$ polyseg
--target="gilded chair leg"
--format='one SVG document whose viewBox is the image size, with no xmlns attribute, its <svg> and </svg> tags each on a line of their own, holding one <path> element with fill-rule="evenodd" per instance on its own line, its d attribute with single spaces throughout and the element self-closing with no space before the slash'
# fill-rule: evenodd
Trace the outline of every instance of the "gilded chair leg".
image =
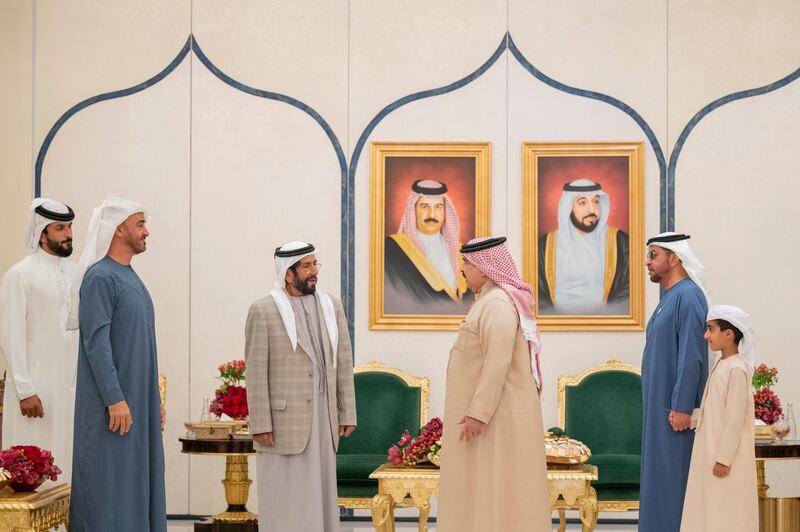
<svg viewBox="0 0 800 532">
<path fill-rule="evenodd" d="M 394 521 L 394 502 L 390 495 L 382 494 L 376 494 L 372 500 L 372 509 L 371 509 L 373 525 L 375 528 L 376 532 L 395 532 Z"/>
</svg>

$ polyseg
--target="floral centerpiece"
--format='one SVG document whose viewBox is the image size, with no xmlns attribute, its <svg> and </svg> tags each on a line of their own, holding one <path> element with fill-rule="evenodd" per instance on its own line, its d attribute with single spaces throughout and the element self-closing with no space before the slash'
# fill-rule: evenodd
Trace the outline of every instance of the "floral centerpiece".
<svg viewBox="0 0 800 532">
<path fill-rule="evenodd" d="M 762 363 L 755 370 L 752 379 L 752 384 L 755 390 L 754 394 L 755 418 L 769 425 L 775 423 L 780 417 L 783 412 L 779 398 L 771 389 L 778 381 L 777 376 L 778 372 L 776 368 L 771 368 Z"/>
<path fill-rule="evenodd" d="M 246 419 L 249 413 L 247 402 L 246 388 L 240 385 L 240 381 L 245 381 L 246 362 L 243 360 L 234 360 L 218 366 L 218 369 L 220 374 L 217 378 L 222 381 L 222 385 L 215 391 L 215 397 L 209 407 L 210 412 L 218 417 L 224 414 L 235 420 L 242 420 Z"/>
<path fill-rule="evenodd" d="M 16 491 L 33 491 L 46 480 L 55 481 L 62 472 L 59 467 L 55 465 L 53 456 L 50 451 L 42 449 L 36 446 L 13 446 L 0 452 L 0 466 L 13 477 L 9 485 Z"/>
<path fill-rule="evenodd" d="M 412 437 L 408 429 L 406 429 L 398 442 L 389 448 L 387 459 L 393 464 L 411 466 L 426 462 L 431 462 L 438 466 L 443 426 L 441 418 L 435 417 L 422 427 L 418 436 Z"/>
</svg>

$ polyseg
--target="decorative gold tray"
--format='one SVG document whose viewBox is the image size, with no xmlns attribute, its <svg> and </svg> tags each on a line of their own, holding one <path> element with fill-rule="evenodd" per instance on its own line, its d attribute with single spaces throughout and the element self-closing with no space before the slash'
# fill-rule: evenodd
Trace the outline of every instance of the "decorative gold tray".
<svg viewBox="0 0 800 532">
<path fill-rule="evenodd" d="M 775 437 L 772 431 L 772 427 L 769 425 L 755 425 L 755 429 L 754 433 L 755 435 L 755 439 L 761 441 L 774 441 Z"/>
<path fill-rule="evenodd" d="M 571 465 L 582 464 L 586 462 L 591 456 L 591 452 L 588 446 L 577 440 L 569 438 L 565 436 L 556 436 L 551 433 L 546 433 L 545 440 L 546 459 L 547 463 Z"/>
<path fill-rule="evenodd" d="M 197 422 L 184 422 L 186 428 L 193 432 L 196 439 L 201 440 L 230 439 L 234 433 L 239 435 L 248 433 L 248 423 L 245 419 L 241 421 L 221 421 Z"/>
<path fill-rule="evenodd" d="M 7 471 L 3 469 L 0 468 L 0 489 L 4 488 L 13 480 L 13 476 Z"/>
</svg>

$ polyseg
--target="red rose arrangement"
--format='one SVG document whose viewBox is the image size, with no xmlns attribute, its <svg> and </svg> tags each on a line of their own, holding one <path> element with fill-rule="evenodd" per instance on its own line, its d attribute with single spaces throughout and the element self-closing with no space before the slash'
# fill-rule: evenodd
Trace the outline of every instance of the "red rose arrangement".
<svg viewBox="0 0 800 532">
<path fill-rule="evenodd" d="M 50 451 L 42 449 L 36 446 L 13 446 L 0 452 L 0 466 L 13 476 L 11 483 L 13 488 L 20 490 L 32 488 L 33 489 L 46 480 L 55 481 L 62 472 L 54 463 L 54 459 Z"/>
<path fill-rule="evenodd" d="M 771 368 L 762 363 L 755 369 L 752 380 L 752 384 L 756 391 L 754 393 L 755 418 L 761 420 L 767 424 L 771 424 L 775 422 L 780 418 L 782 411 L 780 400 L 776 394 L 770 388 L 778 382 L 777 376 L 778 372 L 776 368 Z"/>
<path fill-rule="evenodd" d="M 210 403 L 209 411 L 218 417 L 224 414 L 236 420 L 241 420 L 246 419 L 249 413 L 247 402 L 247 396 L 245 387 L 238 384 L 245 379 L 246 362 L 243 360 L 234 360 L 218 366 L 220 374 L 218 378 L 224 382 L 215 392 L 215 399 Z"/>
<path fill-rule="evenodd" d="M 429 461 L 438 462 L 438 454 L 441 448 L 441 441 L 443 425 L 439 417 L 434 417 L 425 426 L 421 428 L 418 436 L 412 437 L 407 428 L 396 444 L 389 448 L 387 459 L 391 464 L 412 466 L 420 463 Z"/>
</svg>

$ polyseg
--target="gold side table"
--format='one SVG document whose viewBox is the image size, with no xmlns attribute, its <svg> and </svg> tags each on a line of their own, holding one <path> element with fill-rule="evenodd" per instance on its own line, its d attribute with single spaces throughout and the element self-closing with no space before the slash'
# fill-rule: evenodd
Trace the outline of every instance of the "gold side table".
<svg viewBox="0 0 800 532">
<path fill-rule="evenodd" d="M 559 518 L 559 532 L 564 532 L 566 528 L 565 509 L 578 509 L 583 532 L 592 531 L 596 528 L 598 513 L 598 507 L 596 491 L 591 485 L 591 480 L 598 480 L 598 468 L 593 465 L 584 464 L 580 466 L 573 466 L 568 469 L 547 469 L 550 509 L 558 510 Z"/>
<path fill-rule="evenodd" d="M 69 521 L 69 511 L 71 492 L 69 484 L 65 483 L 53 483 L 47 482 L 35 492 L 15 492 L 7 487 L 0 490 L 0 530 L 14 532 L 44 532 L 64 524 L 68 529 Z"/>
<path fill-rule="evenodd" d="M 227 505 L 227 510 L 213 516 L 212 523 L 199 523 L 195 525 L 196 530 L 216 530 L 224 528 L 226 530 L 240 530 L 244 532 L 249 532 L 257 530 L 258 515 L 249 511 L 246 506 L 249 496 L 249 488 L 253 481 L 249 479 L 248 466 L 248 457 L 255 454 L 252 439 L 242 440 L 225 439 L 221 440 L 203 440 L 188 438 L 178 438 L 182 445 L 182 452 L 187 454 L 225 456 L 226 460 L 226 470 L 225 479 L 221 481 L 224 487 Z"/>
<path fill-rule="evenodd" d="M 419 532 L 426 532 L 429 512 L 431 495 L 438 495 L 439 469 L 432 466 L 407 467 L 390 464 L 383 464 L 370 474 L 369 478 L 378 480 L 378 494 L 372 499 L 372 519 L 376 532 L 394 532 L 394 509 L 398 506 L 414 506 L 420 509 Z M 565 509 L 578 509 L 584 531 L 593 531 L 596 526 L 598 514 L 596 493 L 590 482 L 598 479 L 598 471 L 596 466 L 584 464 L 567 469 L 548 469 L 549 503 L 552 510 L 558 510 L 561 522 L 559 532 L 565 531 Z"/>
<path fill-rule="evenodd" d="M 394 510 L 396 506 L 414 506 L 419 508 L 419 532 L 427 532 L 427 521 L 430 509 L 430 495 L 438 494 L 439 468 L 434 466 L 419 466 L 413 467 L 392 465 L 387 463 L 380 466 L 370 474 L 369 478 L 378 480 L 378 494 L 372 499 L 372 519 L 376 532 L 394 532 Z"/>
</svg>

